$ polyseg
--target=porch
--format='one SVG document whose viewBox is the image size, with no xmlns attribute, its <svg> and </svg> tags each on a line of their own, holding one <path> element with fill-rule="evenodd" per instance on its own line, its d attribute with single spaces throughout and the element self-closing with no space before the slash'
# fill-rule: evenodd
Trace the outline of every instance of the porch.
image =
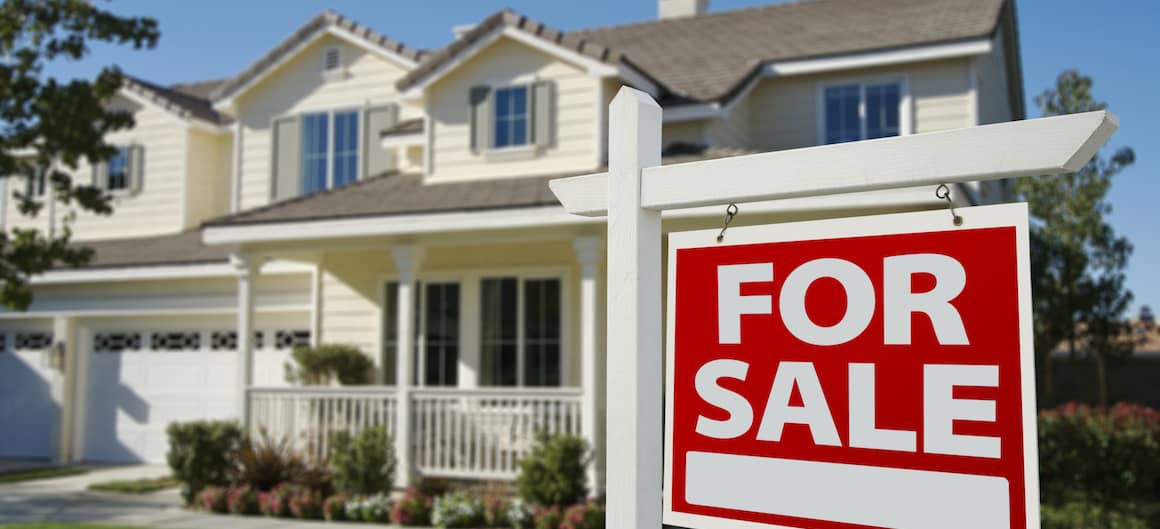
<svg viewBox="0 0 1160 529">
<path fill-rule="evenodd" d="M 398 486 L 405 487 L 418 477 L 493 480 L 512 480 L 518 473 L 518 461 L 529 452 L 539 434 L 582 435 L 593 449 L 589 480 L 593 490 L 601 490 L 603 390 L 598 387 L 603 337 L 603 237 L 589 233 L 561 234 L 557 232 L 518 236 L 425 239 L 417 242 L 348 241 L 339 246 L 317 246 L 307 255 L 294 247 L 256 248 L 234 257 L 238 270 L 238 337 L 251 336 L 252 286 L 265 260 L 296 260 L 313 263 L 311 343 L 355 345 L 375 361 L 374 386 L 298 387 L 254 385 L 253 345 L 239 337 L 241 384 L 240 414 L 250 431 L 288 440 L 298 451 L 321 458 L 329 454 L 329 435 L 337 431 L 355 432 L 370 426 L 383 426 L 394 440 Z"/>
</svg>

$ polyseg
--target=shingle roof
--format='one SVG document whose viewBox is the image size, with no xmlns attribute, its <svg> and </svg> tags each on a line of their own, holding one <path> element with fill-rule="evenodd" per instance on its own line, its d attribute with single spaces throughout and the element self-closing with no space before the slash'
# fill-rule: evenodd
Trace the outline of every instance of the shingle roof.
<svg viewBox="0 0 1160 529">
<path fill-rule="evenodd" d="M 274 65 L 292 50 L 313 37 L 318 31 L 331 26 L 343 28 L 379 46 L 383 49 L 402 56 L 412 61 L 418 62 L 423 58 L 425 51 L 409 47 L 333 11 L 327 10 L 316 16 L 270 51 L 236 76 L 221 84 L 210 96 L 214 100 L 226 98 Z"/>
<path fill-rule="evenodd" d="M 221 226 L 336 219 L 343 218 L 506 208 L 517 208 L 556 205 L 560 204 L 547 186 L 550 180 L 584 173 L 559 174 L 434 184 L 424 184 L 421 175 L 390 173 L 314 195 L 299 197 L 207 222 L 204 226 Z M 739 149 L 711 148 L 680 145 L 671 148 L 661 162 L 666 164 L 725 157 L 749 153 Z"/>
<path fill-rule="evenodd" d="M 229 117 L 219 113 L 213 109 L 211 102 L 202 95 L 198 95 L 208 87 L 221 81 L 210 81 L 173 85 L 169 87 L 160 86 L 136 77 L 125 76 L 122 88 L 146 98 L 185 119 L 195 118 L 214 124 L 222 124 L 231 121 Z"/>
<path fill-rule="evenodd" d="M 496 13 L 447 47 L 430 55 L 396 85 L 402 90 L 412 86 L 499 26 L 513 27 L 605 62 L 632 64 L 668 90 L 670 100 L 714 101 L 729 98 L 761 65 L 773 61 L 810 58 L 962 40 L 990 35 L 996 29 L 1005 0 L 810 0 L 706 14 L 699 16 L 589 29 L 560 33 L 509 10 Z"/>
<path fill-rule="evenodd" d="M 208 246 L 202 243 L 200 230 L 194 229 L 173 235 L 81 242 L 74 244 L 91 248 L 95 251 L 94 259 L 84 268 L 111 268 L 115 267 L 207 263 L 226 261 L 231 253 L 236 252 L 237 248 L 233 245 L 222 245 Z"/>
</svg>

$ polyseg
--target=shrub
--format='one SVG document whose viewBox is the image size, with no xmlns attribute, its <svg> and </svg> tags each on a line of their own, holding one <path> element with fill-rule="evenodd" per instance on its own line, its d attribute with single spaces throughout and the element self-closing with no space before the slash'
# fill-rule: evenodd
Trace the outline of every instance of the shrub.
<svg viewBox="0 0 1160 529">
<path fill-rule="evenodd" d="M 217 513 L 223 513 L 227 512 L 227 498 L 228 490 L 224 487 L 210 485 L 201 490 L 199 495 L 201 508 L 207 511 Z"/>
<path fill-rule="evenodd" d="M 434 501 L 432 511 L 432 521 L 435 526 L 442 528 L 467 528 L 478 527 L 484 523 L 484 506 L 481 499 L 465 491 L 457 491 L 438 497 Z"/>
<path fill-rule="evenodd" d="M 1058 507 L 1047 504 L 1042 506 L 1041 515 L 1042 529 L 1146 529 L 1150 526 L 1145 520 L 1130 514 L 1107 509 L 1097 504 L 1077 501 L 1067 503 Z"/>
<path fill-rule="evenodd" d="M 510 507 L 510 500 L 501 496 L 489 495 L 484 497 L 482 501 L 483 507 L 483 521 L 485 526 L 489 528 L 500 528 L 509 527 L 512 525 L 507 518 L 507 511 Z"/>
<path fill-rule="evenodd" d="M 278 485 L 268 492 L 259 493 L 259 501 L 261 513 L 267 516 L 276 517 L 288 517 L 291 515 L 289 503 L 290 498 L 298 492 L 302 488 L 291 483 L 283 483 Z"/>
<path fill-rule="evenodd" d="M 574 505 L 568 508 L 564 513 L 559 529 L 604 529 L 605 523 L 605 514 L 603 506 L 593 500 L 589 500 L 584 503 Z"/>
<path fill-rule="evenodd" d="M 580 437 L 568 435 L 559 435 L 553 437 L 541 436 L 533 450 L 519 462 L 520 469 L 516 484 L 519 497 L 532 504 L 566 506 L 582 500 L 587 494 L 585 470 L 588 460 L 588 449 L 586 441 Z"/>
<path fill-rule="evenodd" d="M 530 529 L 533 524 L 533 517 L 532 510 L 526 502 L 517 497 L 512 499 L 508 504 L 505 514 L 507 525 L 515 529 Z"/>
<path fill-rule="evenodd" d="M 249 485 L 238 486 L 230 487 L 227 496 L 227 509 L 231 514 L 244 515 L 254 515 L 260 513 L 257 494 Z"/>
<path fill-rule="evenodd" d="M 247 435 L 242 441 L 230 464 L 230 478 L 235 484 L 247 485 L 256 490 L 269 491 L 279 484 L 294 481 L 303 471 L 306 465 L 298 455 L 292 450 L 288 439 L 273 439 L 263 428 L 256 438 Z"/>
<path fill-rule="evenodd" d="M 545 505 L 535 505 L 532 509 L 533 527 L 536 529 L 559 529 L 563 518 L 562 513 L 559 506 L 555 505 L 543 506 Z"/>
<path fill-rule="evenodd" d="M 296 519 L 323 519 L 323 514 L 322 510 L 323 498 L 321 491 L 299 488 L 290 495 L 288 501 L 288 506 L 291 513 Z"/>
<path fill-rule="evenodd" d="M 354 521 L 363 521 L 373 523 L 386 523 L 390 521 L 392 516 L 392 502 L 387 494 L 380 493 L 370 496 L 355 496 L 346 503 L 345 512 L 347 519 Z"/>
<path fill-rule="evenodd" d="M 326 385 L 336 380 L 342 385 L 364 385 L 372 382 L 374 369 L 373 361 L 357 347 L 352 345 L 323 344 L 314 347 L 304 346 L 295 347 L 292 353 L 293 364 L 288 361 L 285 365 L 285 377 L 288 382 L 303 385 Z"/>
<path fill-rule="evenodd" d="M 352 438 L 350 434 L 344 431 L 336 432 L 331 436 L 331 463 L 334 473 L 334 485 L 337 490 L 352 494 L 370 494 L 389 491 L 393 483 L 396 462 L 393 452 L 391 439 L 384 427 L 371 427 L 361 431 Z"/>
<path fill-rule="evenodd" d="M 1109 409 L 1069 404 L 1053 410 L 1041 412 L 1039 419 L 1040 468 L 1042 497 L 1045 503 L 1058 505 L 1074 501 L 1086 501 L 1112 507 L 1136 500 L 1154 498 L 1160 478 L 1160 412 L 1142 406 L 1119 404 Z"/>
<path fill-rule="evenodd" d="M 394 523 L 405 526 L 429 526 L 431 522 L 431 514 L 432 502 L 431 498 L 411 487 L 394 505 L 391 510 L 390 520 Z"/>
<path fill-rule="evenodd" d="M 207 486 L 224 486 L 228 484 L 227 474 L 230 458 L 236 449 L 242 436 L 239 426 L 235 422 L 219 421 L 196 421 L 185 423 L 171 423 L 167 429 L 169 448 L 167 460 L 175 478 L 182 483 L 182 496 L 187 504 L 192 504 L 198 493 Z"/>
<path fill-rule="evenodd" d="M 339 493 L 332 496 L 328 497 L 323 501 L 322 508 L 324 518 L 329 521 L 346 521 L 348 518 L 346 512 L 346 505 L 351 499 L 350 495 L 343 493 Z"/>
</svg>

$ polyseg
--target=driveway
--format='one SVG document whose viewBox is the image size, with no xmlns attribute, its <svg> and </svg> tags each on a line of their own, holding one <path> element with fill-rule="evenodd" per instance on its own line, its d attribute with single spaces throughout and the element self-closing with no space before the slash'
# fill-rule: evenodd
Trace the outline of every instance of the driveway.
<svg viewBox="0 0 1160 529">
<path fill-rule="evenodd" d="M 228 517 L 188 511 L 182 508 L 178 489 L 172 489 L 145 495 L 128 495 L 87 491 L 88 484 L 105 481 L 160 477 L 170 474 L 166 466 L 139 465 L 115 467 L 93 467 L 89 473 L 83 475 L 8 484 L 0 484 L 0 525 L 15 523 L 30 523 L 46 521 L 71 522 L 84 522 L 161 529 L 219 529 L 226 527 L 237 529 L 299 529 L 335 527 L 323 522 L 309 522 L 259 517 Z"/>
<path fill-rule="evenodd" d="M 86 490 L 91 483 L 119 480 L 160 477 L 169 474 L 168 468 L 164 466 L 137 465 L 139 466 L 92 467 L 89 473 L 81 475 L 5 484 L 0 484 L 0 524 L 48 521 L 102 521 L 114 520 L 127 515 L 152 515 L 179 510 L 180 500 L 177 490 L 168 490 L 153 494 L 138 496 L 90 492 Z"/>
</svg>

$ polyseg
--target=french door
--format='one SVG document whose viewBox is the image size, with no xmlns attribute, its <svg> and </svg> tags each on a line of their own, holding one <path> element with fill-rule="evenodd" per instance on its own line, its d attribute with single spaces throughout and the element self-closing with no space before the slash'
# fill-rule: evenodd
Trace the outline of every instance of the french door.
<svg viewBox="0 0 1160 529">
<path fill-rule="evenodd" d="M 414 327 L 416 339 L 414 343 L 412 383 L 422 386 L 456 386 L 458 382 L 458 366 L 460 350 L 460 284 L 456 282 L 418 282 L 416 286 Z M 398 282 L 387 282 L 385 289 L 383 313 L 383 384 L 395 384 L 397 375 L 395 358 L 398 334 L 397 317 Z"/>
</svg>

